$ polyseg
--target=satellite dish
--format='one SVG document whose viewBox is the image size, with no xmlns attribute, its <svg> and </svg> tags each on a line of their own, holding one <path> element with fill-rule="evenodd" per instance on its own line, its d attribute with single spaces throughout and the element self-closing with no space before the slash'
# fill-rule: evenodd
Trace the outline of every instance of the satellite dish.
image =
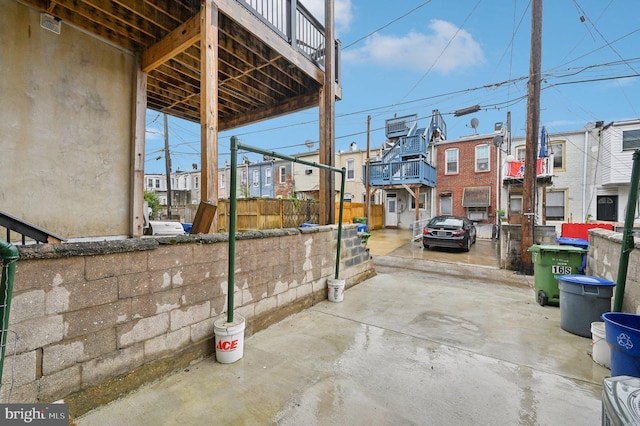
<svg viewBox="0 0 640 426">
<path fill-rule="evenodd" d="M 311 150 L 313 148 L 314 144 L 314 142 L 308 139 L 305 142 L 306 147 Z"/>
<path fill-rule="evenodd" d="M 470 122 L 470 126 L 474 129 L 474 134 L 477 134 L 477 130 L 476 130 L 479 124 L 479 121 L 476 117 L 472 118 Z"/>
</svg>

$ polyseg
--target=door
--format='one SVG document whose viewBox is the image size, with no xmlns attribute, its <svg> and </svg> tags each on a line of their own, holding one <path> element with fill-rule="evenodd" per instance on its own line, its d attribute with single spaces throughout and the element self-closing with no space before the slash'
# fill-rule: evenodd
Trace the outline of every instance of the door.
<svg viewBox="0 0 640 426">
<path fill-rule="evenodd" d="M 617 221 L 617 212 L 618 196 L 597 196 L 597 220 L 606 221 Z"/>
<path fill-rule="evenodd" d="M 385 227 L 396 228 L 398 224 L 397 203 L 397 194 L 393 193 L 386 193 L 385 221 Z"/>
</svg>

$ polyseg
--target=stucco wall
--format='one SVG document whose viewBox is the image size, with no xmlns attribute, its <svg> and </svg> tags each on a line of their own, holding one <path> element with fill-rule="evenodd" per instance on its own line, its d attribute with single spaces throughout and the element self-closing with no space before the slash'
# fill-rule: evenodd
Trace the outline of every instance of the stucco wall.
<svg viewBox="0 0 640 426">
<path fill-rule="evenodd" d="M 133 56 L 63 23 L 60 36 L 40 27 L 38 12 L 11 0 L 3 0 L 0 21 L 0 91 L 2 98 L 0 105 L 0 209 L 12 215 L 66 238 L 128 234 L 130 213 L 131 113 L 133 78 Z"/>
<path fill-rule="evenodd" d="M 587 263 L 587 274 L 617 282 L 623 233 L 600 229 L 591 229 L 589 232 L 589 247 Z M 634 248 L 630 253 L 628 265 L 622 311 L 631 313 L 640 314 L 640 239 L 635 237 L 635 244 Z"/>
<path fill-rule="evenodd" d="M 172 371 L 185 367 L 194 360 L 213 353 L 213 321 L 227 311 L 227 283 L 228 237 L 227 233 L 195 236 L 186 235 L 178 238 L 125 240 L 96 243 L 76 243 L 19 247 L 22 256 L 17 264 L 11 308 L 10 329 L 0 400 L 22 403 L 49 402 L 64 398 L 76 416 Z M 337 234 L 335 225 L 314 228 L 277 230 L 242 234 L 236 245 L 235 312 L 247 318 L 245 337 L 293 313 L 327 299 L 326 280 L 334 277 Z M 346 225 L 343 234 L 340 275 L 350 286 L 375 274 L 372 260 L 357 234 L 355 225 Z"/>
</svg>

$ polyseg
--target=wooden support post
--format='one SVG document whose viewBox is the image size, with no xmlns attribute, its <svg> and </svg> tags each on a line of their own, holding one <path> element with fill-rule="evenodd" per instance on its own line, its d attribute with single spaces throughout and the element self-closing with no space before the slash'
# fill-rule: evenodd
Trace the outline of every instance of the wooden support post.
<svg viewBox="0 0 640 426">
<path fill-rule="evenodd" d="M 334 17 L 333 0 L 326 0 L 325 5 L 325 68 L 324 83 L 321 93 L 320 118 L 320 144 L 319 159 L 321 164 L 335 166 L 335 149 L 334 130 L 335 108 L 335 77 L 334 50 L 335 46 L 334 35 Z M 319 186 L 320 190 L 320 224 L 327 225 L 335 222 L 335 173 L 329 170 L 321 169 Z"/>
<path fill-rule="evenodd" d="M 131 226 L 130 232 L 132 237 L 139 237 L 143 235 L 144 231 L 144 163 L 145 144 L 147 91 L 147 74 L 141 70 L 140 58 L 136 57 L 135 75 L 134 82 L 133 116 L 135 117 L 133 124 L 132 158 L 131 195 L 131 218 L 130 222 Z"/>
<path fill-rule="evenodd" d="M 212 0 L 204 0 L 202 4 L 201 15 L 200 49 L 201 53 L 200 93 L 201 155 L 201 201 L 217 206 L 218 200 L 218 176 L 217 172 L 218 156 L 218 86 L 217 82 L 218 70 L 218 56 L 217 52 L 218 44 L 218 7 Z M 209 232 L 216 232 L 218 227 L 217 222 L 217 215 L 215 215 Z"/>
</svg>

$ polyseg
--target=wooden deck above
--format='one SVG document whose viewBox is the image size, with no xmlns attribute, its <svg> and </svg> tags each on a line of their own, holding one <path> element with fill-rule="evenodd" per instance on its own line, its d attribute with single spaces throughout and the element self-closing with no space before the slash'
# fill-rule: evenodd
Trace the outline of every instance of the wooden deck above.
<svg viewBox="0 0 640 426">
<path fill-rule="evenodd" d="M 214 9 L 219 12 L 212 19 L 217 28 L 218 44 L 215 57 L 218 75 L 218 95 L 217 100 L 218 130 L 225 130 L 304 109 L 317 106 L 324 79 L 324 29 L 302 5 L 293 0 L 272 0 L 268 2 L 255 0 L 213 0 Z M 199 0 L 21 0 L 26 4 L 125 49 L 141 54 L 142 70 L 147 73 L 147 108 L 191 121 L 200 123 L 201 23 L 201 4 Z M 339 70 L 339 55 L 335 54 L 334 62 Z M 340 99 L 340 90 L 337 86 L 336 97 Z"/>
</svg>

